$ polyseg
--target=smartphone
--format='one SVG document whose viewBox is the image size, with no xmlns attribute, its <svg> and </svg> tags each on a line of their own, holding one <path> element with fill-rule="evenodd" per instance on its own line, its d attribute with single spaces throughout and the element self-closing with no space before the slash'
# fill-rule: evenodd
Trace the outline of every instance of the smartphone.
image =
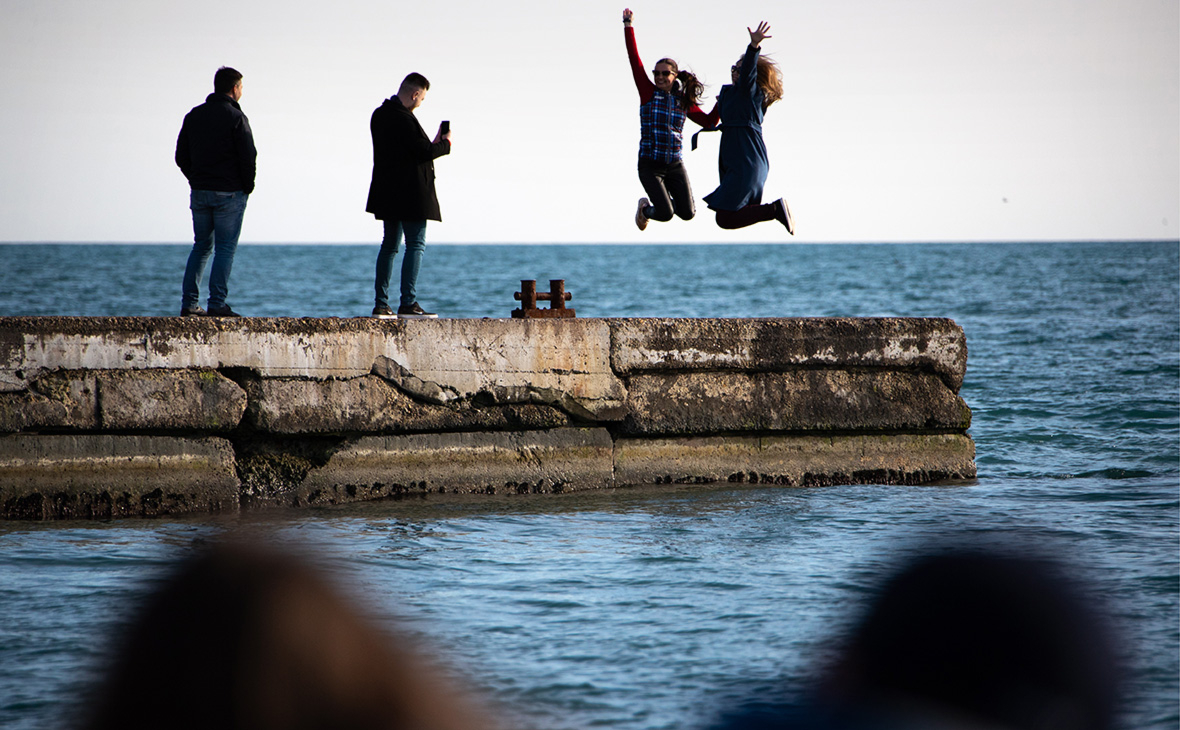
<svg viewBox="0 0 1180 730">
<path fill-rule="evenodd" d="M 441 122 L 440 129 L 440 134 L 446 134 L 450 132 L 450 120 L 445 120 Z"/>
</svg>

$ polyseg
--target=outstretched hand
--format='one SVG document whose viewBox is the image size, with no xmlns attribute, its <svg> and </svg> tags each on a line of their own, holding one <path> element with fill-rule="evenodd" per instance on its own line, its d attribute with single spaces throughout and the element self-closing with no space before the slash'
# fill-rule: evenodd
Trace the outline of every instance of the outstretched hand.
<svg viewBox="0 0 1180 730">
<path fill-rule="evenodd" d="M 632 21 L 633 16 L 633 12 L 629 8 L 625 8 L 623 12 L 623 22 L 628 23 Z"/>
<path fill-rule="evenodd" d="M 773 37 L 769 33 L 770 27 L 768 23 L 761 20 L 756 29 L 752 30 L 747 26 L 750 37 L 750 45 L 755 48 L 759 47 L 762 40 Z"/>
</svg>

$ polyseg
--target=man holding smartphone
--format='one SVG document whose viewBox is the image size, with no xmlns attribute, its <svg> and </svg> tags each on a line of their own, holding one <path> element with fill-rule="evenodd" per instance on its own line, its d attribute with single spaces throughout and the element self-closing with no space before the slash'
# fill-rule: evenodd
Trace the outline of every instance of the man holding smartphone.
<svg viewBox="0 0 1180 730">
<path fill-rule="evenodd" d="M 422 103 L 430 86 L 429 81 L 419 73 L 410 73 L 402 82 L 398 92 L 374 111 L 371 120 L 374 162 L 366 210 L 384 223 L 384 235 L 376 266 L 374 318 L 436 318 L 436 314 L 425 312 L 417 302 L 416 281 L 424 249 L 427 220 L 442 221 L 435 186 L 434 158 L 451 153 L 449 122 L 444 121 L 433 141 L 425 133 L 413 113 Z M 396 316 L 389 305 L 388 292 L 394 260 L 404 236 L 406 249 L 402 264 L 400 298 Z"/>
</svg>

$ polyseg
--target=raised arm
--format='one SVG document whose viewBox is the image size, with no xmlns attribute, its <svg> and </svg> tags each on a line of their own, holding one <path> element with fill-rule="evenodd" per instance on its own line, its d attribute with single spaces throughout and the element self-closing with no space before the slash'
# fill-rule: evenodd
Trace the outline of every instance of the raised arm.
<svg viewBox="0 0 1180 730">
<path fill-rule="evenodd" d="M 769 24 L 761 20 L 756 29 L 752 31 L 748 26 L 747 29 L 750 35 L 750 45 L 755 48 L 759 48 L 762 40 L 768 38 L 772 37 L 769 33 L 770 28 Z"/>
<path fill-rule="evenodd" d="M 762 40 L 772 37 L 768 33 L 770 26 L 765 21 L 761 21 L 755 30 L 747 29 L 750 36 L 750 41 L 743 59 L 740 75 L 737 80 L 736 85 L 746 89 L 753 95 L 757 82 L 757 63 L 760 53 L 760 44 Z"/>
<path fill-rule="evenodd" d="M 654 83 L 648 77 L 638 53 L 632 24 L 633 14 L 630 9 L 625 9 L 623 15 L 625 43 L 634 80 L 641 99 L 641 103 L 645 103 L 651 99 L 655 91 Z"/>
<path fill-rule="evenodd" d="M 405 114 L 383 113 L 380 107 L 374 114 L 371 120 L 371 126 L 375 155 L 379 146 L 383 155 L 388 155 L 390 159 L 407 161 L 416 164 L 427 162 L 450 153 L 451 147 L 449 136 L 432 143 L 413 116 Z"/>
</svg>

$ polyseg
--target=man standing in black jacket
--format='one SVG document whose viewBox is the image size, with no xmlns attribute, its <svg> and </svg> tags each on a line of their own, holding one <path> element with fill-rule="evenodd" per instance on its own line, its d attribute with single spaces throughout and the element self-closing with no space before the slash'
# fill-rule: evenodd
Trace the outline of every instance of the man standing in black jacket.
<svg viewBox="0 0 1180 730">
<path fill-rule="evenodd" d="M 411 73 L 403 81 L 396 96 L 387 99 L 371 116 L 371 126 L 374 160 L 371 183 L 366 210 L 384 223 L 384 235 L 376 266 L 374 318 L 391 318 L 395 316 L 388 303 L 388 292 L 393 262 L 404 235 L 407 248 L 402 262 L 400 300 L 396 316 L 400 318 L 432 318 L 438 315 L 423 311 L 416 298 L 416 281 L 424 248 L 427 219 L 442 221 L 435 188 L 434 159 L 451 152 L 451 134 L 445 122 L 432 142 L 412 113 L 423 101 L 430 86 L 429 81 L 419 73 Z"/>
<path fill-rule="evenodd" d="M 191 185 L 190 205 L 193 221 L 194 245 L 188 259 L 182 285 L 182 316 L 239 317 L 226 302 L 229 278 L 248 198 L 255 186 L 256 152 L 249 123 L 238 103 L 242 95 L 242 74 L 230 67 L 222 67 L 215 73 L 213 93 L 185 117 L 177 142 L 175 161 Z M 199 282 L 211 252 L 214 256 L 209 285 L 208 312 L 199 306 Z"/>
</svg>

